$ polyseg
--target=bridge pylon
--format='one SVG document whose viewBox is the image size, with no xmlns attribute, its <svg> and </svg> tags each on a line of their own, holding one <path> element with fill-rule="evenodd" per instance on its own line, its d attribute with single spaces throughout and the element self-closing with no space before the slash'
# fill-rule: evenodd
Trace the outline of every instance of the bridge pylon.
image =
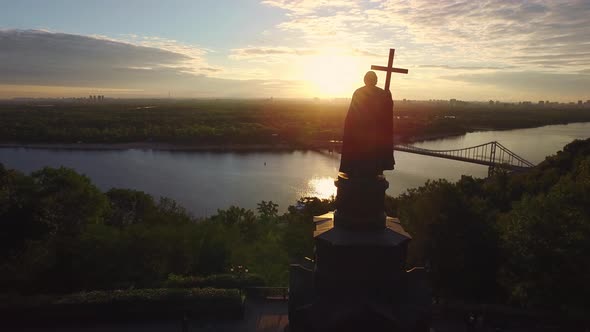
<svg viewBox="0 0 590 332">
<path fill-rule="evenodd" d="M 534 166 L 533 164 L 511 151 L 495 140 L 494 141 L 470 147 L 446 150 L 432 150 L 405 144 L 395 145 L 394 150 L 417 154 L 478 164 L 488 166 L 488 177 L 500 170 L 519 171 L 525 170 Z"/>
</svg>

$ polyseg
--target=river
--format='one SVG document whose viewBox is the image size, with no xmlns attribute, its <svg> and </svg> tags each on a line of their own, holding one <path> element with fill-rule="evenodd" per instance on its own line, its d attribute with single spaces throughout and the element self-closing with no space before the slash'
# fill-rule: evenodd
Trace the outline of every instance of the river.
<svg viewBox="0 0 590 332">
<path fill-rule="evenodd" d="M 302 196 L 316 196 L 325 198 L 335 194 L 334 180 L 339 166 L 339 155 L 309 151 L 257 152 L 185 152 L 150 150 L 67 150 L 16 148 L 0 148 L 0 162 L 7 167 L 17 169 L 28 173 L 46 166 L 58 167 L 64 165 L 90 177 L 95 184 L 105 191 L 113 187 L 142 190 L 155 196 L 166 196 L 176 200 L 196 216 L 206 216 L 233 205 L 254 209 L 257 203 L 263 200 L 277 202 L 282 212 Z M 542 161 L 548 155 L 554 154 L 573 139 L 590 137 L 590 122 L 565 125 L 555 125 L 529 129 L 476 132 L 460 136 L 416 143 L 415 146 L 431 149 L 452 149 L 472 146 L 496 140 L 520 156 L 536 164 Z M 444 178 L 454 182 L 464 174 L 479 177 L 487 176 L 487 167 L 473 164 L 400 152 L 396 152 L 396 171 L 385 172 L 390 185 L 387 193 L 395 196 L 410 188 L 419 186 L 429 179 Z"/>
</svg>

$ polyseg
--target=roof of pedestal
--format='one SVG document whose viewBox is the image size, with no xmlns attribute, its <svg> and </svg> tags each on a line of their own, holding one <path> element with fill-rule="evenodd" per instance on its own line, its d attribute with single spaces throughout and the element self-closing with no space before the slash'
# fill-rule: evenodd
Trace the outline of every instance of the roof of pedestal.
<svg viewBox="0 0 590 332">
<path fill-rule="evenodd" d="M 367 244 L 379 246 L 396 246 L 407 241 L 411 240 L 411 236 L 405 231 L 400 223 L 398 218 L 387 217 L 386 223 L 387 231 L 374 231 L 358 232 L 334 228 L 334 212 L 330 212 L 313 218 L 317 228 L 314 232 L 314 237 L 319 237 L 320 239 L 328 241 L 336 245 L 343 244 Z"/>
</svg>

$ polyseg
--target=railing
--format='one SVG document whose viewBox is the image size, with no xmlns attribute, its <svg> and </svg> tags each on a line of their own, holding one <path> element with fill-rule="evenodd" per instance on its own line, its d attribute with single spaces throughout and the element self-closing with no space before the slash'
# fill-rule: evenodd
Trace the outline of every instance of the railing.
<svg viewBox="0 0 590 332">
<path fill-rule="evenodd" d="M 487 143 L 467 148 L 444 150 L 436 150 L 426 149 L 404 144 L 396 145 L 394 150 L 449 159 L 462 161 L 479 164 L 491 167 L 498 167 L 511 170 L 523 170 L 534 166 L 535 165 L 519 156 L 505 147 L 497 141 Z"/>
<path fill-rule="evenodd" d="M 422 148 L 407 144 L 399 144 L 394 146 L 394 151 L 399 151 L 448 159 L 484 165 L 489 167 L 489 174 L 491 174 L 497 169 L 501 169 L 513 171 L 521 171 L 535 166 L 534 164 L 519 156 L 507 148 L 497 141 L 493 141 L 475 146 L 459 149 L 435 150 Z M 342 145 L 342 141 L 332 141 L 326 142 L 318 142 L 312 146 L 319 150 L 327 148 L 331 156 L 333 151 L 340 151 Z"/>
</svg>

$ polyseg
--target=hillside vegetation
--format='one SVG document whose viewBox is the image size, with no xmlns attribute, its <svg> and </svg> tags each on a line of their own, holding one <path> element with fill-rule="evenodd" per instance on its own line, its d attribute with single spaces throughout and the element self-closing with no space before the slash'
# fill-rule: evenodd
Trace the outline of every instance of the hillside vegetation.
<svg viewBox="0 0 590 332">
<path fill-rule="evenodd" d="M 65 293 L 87 290 L 129 288 L 149 288 L 185 284 L 190 287 L 215 285 L 225 279 L 212 275 L 258 274 L 267 285 L 286 286 L 288 278 L 288 263 L 313 256 L 312 217 L 334 209 L 333 201 L 314 198 L 303 198 L 282 215 L 278 215 L 276 203 L 261 201 L 256 212 L 232 206 L 209 218 L 195 219 L 174 201 L 165 198 L 158 200 L 142 192 L 126 189 L 112 189 L 103 193 L 85 176 L 65 168 L 45 168 L 28 175 L 0 166 L 0 220 L 3 231 L 0 236 L 0 286 L 4 292 L 39 293 Z M 497 174 L 487 180 L 464 177 L 455 184 L 444 180 L 432 181 L 386 201 L 388 213 L 399 217 L 413 237 L 410 247 L 409 265 L 429 266 L 437 297 L 463 299 L 480 303 L 506 303 L 535 308 L 551 308 L 564 313 L 580 315 L 588 310 L 590 266 L 590 140 L 574 141 L 527 173 Z"/>
<path fill-rule="evenodd" d="M 478 302 L 512 303 L 532 307 L 556 308 L 580 314 L 588 311 L 590 291 L 586 284 L 590 277 L 590 212 L 590 139 L 575 141 L 531 170 L 525 173 L 499 174 L 487 179 L 476 179 L 465 176 L 458 182 L 452 183 L 444 180 L 432 181 L 387 201 L 390 213 L 398 215 L 408 231 L 413 235 L 410 251 L 410 264 L 425 264 L 431 267 L 433 280 L 438 296 L 468 299 Z"/>
</svg>

